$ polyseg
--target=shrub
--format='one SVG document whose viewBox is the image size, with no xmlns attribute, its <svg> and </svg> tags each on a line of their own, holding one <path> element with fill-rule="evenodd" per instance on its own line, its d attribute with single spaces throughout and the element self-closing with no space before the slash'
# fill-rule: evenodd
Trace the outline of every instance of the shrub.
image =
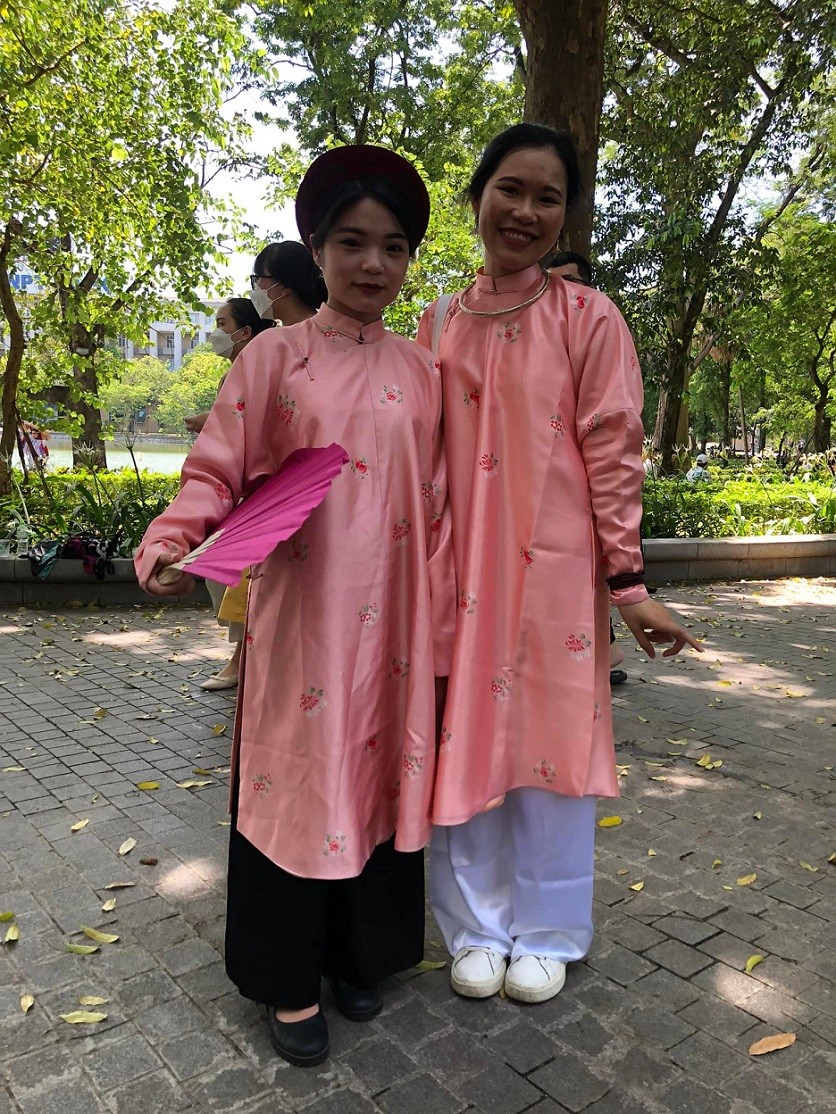
<svg viewBox="0 0 836 1114">
<path fill-rule="evenodd" d="M 127 468 L 118 471 L 98 472 L 61 470 L 20 481 L 14 494 L 0 501 L 0 524 L 24 521 L 28 523 L 33 539 L 64 538 L 74 534 L 88 535 L 113 542 L 119 556 L 130 556 L 139 543 L 148 525 L 173 499 L 179 487 L 178 477 L 161 473 L 142 472 L 138 474 Z"/>
</svg>

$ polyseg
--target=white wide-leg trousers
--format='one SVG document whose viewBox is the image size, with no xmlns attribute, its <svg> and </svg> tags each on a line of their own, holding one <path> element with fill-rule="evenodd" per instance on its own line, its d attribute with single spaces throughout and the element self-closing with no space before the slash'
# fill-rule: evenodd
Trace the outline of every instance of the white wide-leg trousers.
<svg viewBox="0 0 836 1114">
<path fill-rule="evenodd" d="M 502 806 L 474 817 L 462 825 L 434 827 L 430 849 L 430 896 L 432 907 L 451 955 L 468 946 L 485 946 L 512 958 L 533 953 L 566 963 L 582 959 L 591 945 L 595 817 L 595 798 L 571 798 L 538 788 L 520 788 L 509 792 Z"/>
</svg>

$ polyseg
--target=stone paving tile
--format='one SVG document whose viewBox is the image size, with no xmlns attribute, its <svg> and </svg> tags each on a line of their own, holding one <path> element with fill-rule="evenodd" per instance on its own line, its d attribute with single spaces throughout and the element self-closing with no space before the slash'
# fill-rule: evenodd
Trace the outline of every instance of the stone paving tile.
<svg viewBox="0 0 836 1114">
<path fill-rule="evenodd" d="M 229 737 L 212 733 L 215 723 L 231 724 L 234 702 L 225 695 L 201 693 L 195 683 L 228 655 L 209 611 L 198 609 L 19 609 L 0 614 L 0 907 L 16 913 L 20 943 L 0 949 L 0 1114 L 271 1112 L 433 1114 L 591 1111 L 595 1114 L 759 1114 L 831 1111 L 836 1049 L 836 969 L 832 948 L 836 877 L 826 860 L 836 847 L 836 798 L 826 711 L 834 696 L 831 657 L 836 639 L 836 586 L 826 580 L 663 588 L 662 594 L 706 640 L 706 655 L 649 663 L 628 648 L 628 682 L 613 693 L 622 800 L 603 802 L 601 814 L 619 814 L 623 824 L 599 833 L 595 897 L 596 940 L 587 962 L 571 966 L 563 993 L 549 1003 L 527 1008 L 509 1000 L 465 1001 L 451 993 L 448 969 L 389 981 L 383 1015 L 364 1026 L 335 1015 L 327 991 L 323 1001 L 331 1032 L 332 1057 L 322 1068 L 302 1071 L 277 1060 L 267 1038 L 263 1009 L 241 998 L 225 977 L 222 958 Z M 112 927 L 122 939 L 88 958 L 62 951 L 81 923 Z M 108 1020 L 99 1026 L 68 1027 L 59 1018 L 82 993 L 107 997 Z M 751 1041 L 779 1030 L 797 1032 L 796 1045 L 757 1062 L 747 1055 Z M 197 768 L 212 769 L 212 785 L 193 792 L 176 787 Z M 436 925 L 428 918 L 428 955 L 444 959 Z M 34 993 L 37 1006 L 25 1017 L 18 1006 L 21 993 Z M 710 772 L 695 764 L 706 752 L 724 762 Z M 116 849 L 130 835 L 139 841 L 131 855 L 119 857 Z M 160 790 L 145 794 L 134 787 L 139 780 L 159 780 Z M 749 975 L 742 969 L 752 953 L 766 957 Z M 108 892 L 104 886 L 121 879 L 135 886 Z M 100 907 L 112 895 L 118 904 L 109 916 Z M 85 817 L 89 826 L 73 834 L 69 825 Z M 748 872 L 758 876 L 750 886 L 735 885 Z M 90 723 L 95 707 L 108 714 Z"/>
</svg>

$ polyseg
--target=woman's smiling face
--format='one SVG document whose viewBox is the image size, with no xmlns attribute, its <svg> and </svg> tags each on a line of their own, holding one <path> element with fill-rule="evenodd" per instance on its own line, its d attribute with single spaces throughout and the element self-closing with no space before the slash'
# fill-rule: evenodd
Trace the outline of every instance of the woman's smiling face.
<svg viewBox="0 0 836 1114">
<path fill-rule="evenodd" d="M 479 233 L 485 252 L 484 273 L 493 277 L 501 277 L 521 271 L 536 263 L 555 248 L 565 219 L 567 191 L 567 171 L 562 161 L 552 147 L 514 149 L 503 159 L 487 182 L 481 197 L 474 203 Z"/>
</svg>

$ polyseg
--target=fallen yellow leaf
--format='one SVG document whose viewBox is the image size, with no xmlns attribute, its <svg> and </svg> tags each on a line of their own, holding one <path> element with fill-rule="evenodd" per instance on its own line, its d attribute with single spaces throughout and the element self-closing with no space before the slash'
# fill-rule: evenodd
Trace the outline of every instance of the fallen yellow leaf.
<svg viewBox="0 0 836 1114">
<path fill-rule="evenodd" d="M 136 846 L 137 842 L 136 838 L 130 837 L 121 844 L 118 850 L 118 855 L 123 856 L 129 853 Z"/>
<path fill-rule="evenodd" d="M 421 972 L 426 972 L 444 969 L 447 964 L 443 961 L 434 961 L 425 959 L 416 964 L 416 969 Z"/>
<path fill-rule="evenodd" d="M 149 737 L 147 741 L 151 745 L 156 745 L 160 742 L 157 738 L 153 737 Z"/>
<path fill-rule="evenodd" d="M 723 865 L 723 861 L 719 858 L 715 858 L 712 862 L 712 869 L 715 869 L 722 865 Z"/>
<path fill-rule="evenodd" d="M 159 783 L 155 781 L 144 781 L 136 784 L 136 789 L 144 791 L 150 791 L 160 789 Z"/>
<path fill-rule="evenodd" d="M 214 725 L 212 729 L 212 735 L 216 737 L 224 734 L 228 725 L 219 723 Z"/>
<path fill-rule="evenodd" d="M 648 848 L 647 854 L 649 857 L 653 857 L 657 856 L 657 854 L 654 849 L 650 848 L 649 850 Z"/>
<path fill-rule="evenodd" d="M 757 873 L 753 873 L 748 875 L 740 877 L 736 881 L 737 886 L 747 886 L 754 882 L 757 877 Z"/>
<path fill-rule="evenodd" d="M 103 887 L 107 890 L 114 890 L 128 888 L 132 888 L 136 886 L 135 881 L 121 881 L 117 882 L 113 882 L 108 884 Z"/>
<path fill-rule="evenodd" d="M 667 776 L 663 775 L 658 775 L 656 776 L 651 776 L 650 779 L 651 780 L 659 782 L 663 782 L 667 781 Z"/>
<path fill-rule="evenodd" d="M 178 787 L 186 789 L 190 789 L 204 787 L 212 784 L 212 780 L 185 779 L 187 780 L 177 783 Z"/>
<path fill-rule="evenodd" d="M 696 765 L 706 768 L 711 766 L 712 761 L 710 754 L 704 754 L 696 761 Z"/>
<path fill-rule="evenodd" d="M 667 738 L 666 742 L 671 745 L 680 746 L 688 745 L 689 740 L 685 739 L 679 739 Z"/>
<path fill-rule="evenodd" d="M 0 913 L 0 923 L 4 922 L 8 922 L 14 920 L 15 916 L 14 912 L 8 911 Z"/>
<path fill-rule="evenodd" d="M 729 885 L 723 885 L 722 888 L 726 891 L 732 891 L 733 887 Z"/>
<path fill-rule="evenodd" d="M 103 912 L 112 912 L 116 907 L 117 902 L 116 897 L 108 900 L 103 904 L 102 909 Z"/>
<path fill-rule="evenodd" d="M 25 1014 L 31 1010 L 35 1003 L 35 998 L 30 994 L 24 994 L 20 999 L 20 1007 L 22 1011 Z"/>
<path fill-rule="evenodd" d="M 10 944 L 18 941 L 20 936 L 19 927 L 14 923 L 10 925 L 5 934 L 3 942 L 5 944 Z"/>
<path fill-rule="evenodd" d="M 108 715 L 108 709 L 102 707 L 98 707 L 94 710 L 93 715 L 94 719 L 102 719 Z"/>
<path fill-rule="evenodd" d="M 89 938 L 99 943 L 114 943 L 119 940 L 119 936 L 114 934 L 104 933 L 88 926 L 81 925 L 80 930 Z"/>
<path fill-rule="evenodd" d="M 103 997 L 91 996 L 81 996 L 78 1000 L 80 1005 L 85 1006 L 97 1006 L 107 1004 L 109 1000 Z"/>
<path fill-rule="evenodd" d="M 818 872 L 819 868 L 805 861 L 799 860 L 799 865 L 803 868 L 811 872 Z"/>
<path fill-rule="evenodd" d="M 769 1037 L 766 1037 L 752 1044 L 748 1050 L 750 1055 L 757 1056 L 762 1055 L 791 1046 L 796 1040 L 796 1035 L 792 1033 L 780 1033 Z"/>
<path fill-rule="evenodd" d="M 76 1010 L 69 1013 L 60 1015 L 61 1019 L 70 1024 L 93 1024 L 101 1022 L 107 1018 L 107 1014 L 81 1010 Z"/>
<path fill-rule="evenodd" d="M 757 965 L 764 961 L 764 956 L 758 954 L 754 954 L 747 959 L 745 966 L 745 970 L 748 975 Z"/>
<path fill-rule="evenodd" d="M 81 830 L 86 827 L 89 823 L 89 818 L 85 818 L 77 822 L 71 826 L 71 831 L 76 832 Z"/>
<path fill-rule="evenodd" d="M 629 870 L 625 868 L 626 869 L 620 869 L 616 872 L 618 876 L 623 876 L 629 874 L 630 872 Z"/>
<path fill-rule="evenodd" d="M 99 951 L 99 945 L 83 945 L 70 942 L 66 942 L 65 947 L 68 952 L 79 955 L 89 955 Z"/>
<path fill-rule="evenodd" d="M 754 819 L 758 820 L 762 819 L 762 812 L 759 811 L 753 814 Z"/>
<path fill-rule="evenodd" d="M 615 827 L 622 824 L 622 817 L 615 815 L 605 816 L 598 820 L 597 825 L 598 827 L 603 828 Z"/>
<path fill-rule="evenodd" d="M 827 861 L 832 864 L 836 864 L 836 852 L 835 852 L 828 856 L 828 860 Z"/>
<path fill-rule="evenodd" d="M 647 718 L 640 715 L 637 716 L 638 721 L 643 723 L 647 723 L 649 722 Z"/>
<path fill-rule="evenodd" d="M 642 880 L 628 887 L 634 891 L 639 892 L 643 889 L 645 884 Z"/>
<path fill-rule="evenodd" d="M 23 772 L 25 768 L 22 766 L 9 766 L 3 768 L 2 772 L 6 773 L 17 772 Z"/>
</svg>

